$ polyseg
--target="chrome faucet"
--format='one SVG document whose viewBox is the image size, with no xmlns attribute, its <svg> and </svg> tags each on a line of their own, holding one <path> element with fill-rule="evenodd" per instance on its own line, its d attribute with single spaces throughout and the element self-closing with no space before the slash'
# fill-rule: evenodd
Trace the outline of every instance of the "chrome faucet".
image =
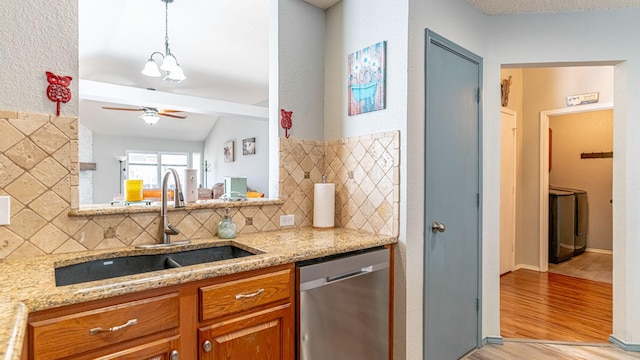
<svg viewBox="0 0 640 360">
<path fill-rule="evenodd" d="M 176 227 L 169 222 L 167 207 L 168 197 L 168 180 L 170 175 L 172 176 L 175 184 L 174 197 L 174 208 L 184 208 L 185 206 L 182 189 L 179 177 L 176 170 L 172 168 L 168 168 L 164 175 L 162 182 L 161 207 L 162 227 L 162 232 L 163 242 L 159 244 L 146 244 L 138 246 L 142 248 L 161 247 L 186 244 L 191 242 L 188 240 L 171 243 L 170 238 L 171 235 L 177 235 L 181 232 Z"/>
<path fill-rule="evenodd" d="M 168 217 L 167 205 L 168 199 L 168 181 L 169 175 L 172 175 L 175 184 L 174 197 L 174 208 L 181 208 L 185 207 L 182 189 L 179 177 L 176 170 L 172 168 L 168 168 L 163 178 L 162 184 L 161 207 L 161 216 L 163 220 L 163 245 L 170 245 L 170 235 L 177 235 L 181 232 L 177 228 L 170 223 Z M 188 243 L 188 241 L 179 243 Z"/>
</svg>

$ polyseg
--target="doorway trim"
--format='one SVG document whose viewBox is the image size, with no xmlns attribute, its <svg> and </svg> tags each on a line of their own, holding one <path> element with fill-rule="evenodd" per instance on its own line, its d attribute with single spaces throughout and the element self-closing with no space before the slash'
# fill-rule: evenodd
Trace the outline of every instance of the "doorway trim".
<svg viewBox="0 0 640 360">
<path fill-rule="evenodd" d="M 510 236 L 511 240 L 510 242 L 511 250 L 509 260 L 509 268 L 508 272 L 514 271 L 516 266 L 516 258 L 515 256 L 517 231 L 516 222 L 517 196 L 517 192 L 518 188 L 517 183 L 517 130 L 517 112 L 506 107 L 501 107 L 500 111 L 501 123 L 501 132 L 502 130 L 502 115 L 506 114 L 514 117 L 514 124 L 512 129 L 513 143 L 513 147 L 510 149 L 502 149 L 502 137 L 501 140 L 501 155 L 500 174 L 501 178 L 504 170 L 502 166 L 502 151 L 511 151 L 513 158 L 513 168 L 510 176 L 512 177 L 513 183 L 511 201 L 512 209 L 510 221 L 512 228 Z M 502 274 L 502 248 L 503 244 L 502 231 L 502 223 L 500 226 L 500 255 L 501 267 L 500 271 Z M 504 184 L 500 183 L 500 191 L 502 192 Z M 502 209 L 501 207 L 500 212 L 502 222 Z M 502 206 L 502 198 L 500 202 Z"/>
<path fill-rule="evenodd" d="M 544 272 L 548 271 L 548 200 L 549 174 L 548 170 L 549 166 L 549 117 L 554 116 L 595 111 L 614 109 L 613 103 L 607 102 L 608 103 L 591 104 L 552 110 L 542 111 L 539 118 L 540 162 L 539 213 L 539 229 L 540 233 L 539 256 L 539 271 Z"/>
</svg>

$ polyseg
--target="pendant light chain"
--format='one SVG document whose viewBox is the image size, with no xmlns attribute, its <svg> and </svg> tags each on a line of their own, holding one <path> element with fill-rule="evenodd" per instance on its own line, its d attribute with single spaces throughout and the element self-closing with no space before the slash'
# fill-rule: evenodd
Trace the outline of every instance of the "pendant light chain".
<svg viewBox="0 0 640 360">
<path fill-rule="evenodd" d="M 165 51 L 166 55 L 172 54 L 171 53 L 169 48 L 169 44 L 168 25 L 168 6 L 169 2 L 168 0 L 164 0 L 165 2 Z"/>
</svg>

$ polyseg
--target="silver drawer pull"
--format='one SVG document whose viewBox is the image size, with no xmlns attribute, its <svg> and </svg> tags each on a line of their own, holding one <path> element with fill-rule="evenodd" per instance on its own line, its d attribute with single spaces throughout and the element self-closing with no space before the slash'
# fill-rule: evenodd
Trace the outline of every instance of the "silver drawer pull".
<svg viewBox="0 0 640 360">
<path fill-rule="evenodd" d="M 91 335 L 100 333 L 105 332 L 113 332 L 118 331 L 124 328 L 137 324 L 137 319 L 131 319 L 124 324 L 122 325 L 116 326 L 106 329 L 100 328 L 102 327 L 94 328 L 90 329 L 89 332 Z"/>
<path fill-rule="evenodd" d="M 253 293 L 249 294 L 239 294 L 235 295 L 235 299 L 238 300 L 244 298 L 251 298 L 256 296 L 265 291 L 263 290 L 265 289 L 261 288 L 260 289 Z"/>
</svg>

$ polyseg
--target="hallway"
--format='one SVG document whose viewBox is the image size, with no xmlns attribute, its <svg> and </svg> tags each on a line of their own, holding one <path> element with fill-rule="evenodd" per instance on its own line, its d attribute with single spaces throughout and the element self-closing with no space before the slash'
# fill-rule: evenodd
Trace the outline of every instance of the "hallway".
<svg viewBox="0 0 640 360">
<path fill-rule="evenodd" d="M 599 282 L 551 273 L 544 273 L 521 269 L 501 276 L 501 334 L 503 338 L 529 339 L 574 342 L 606 343 L 612 331 L 612 284 Z"/>
</svg>

